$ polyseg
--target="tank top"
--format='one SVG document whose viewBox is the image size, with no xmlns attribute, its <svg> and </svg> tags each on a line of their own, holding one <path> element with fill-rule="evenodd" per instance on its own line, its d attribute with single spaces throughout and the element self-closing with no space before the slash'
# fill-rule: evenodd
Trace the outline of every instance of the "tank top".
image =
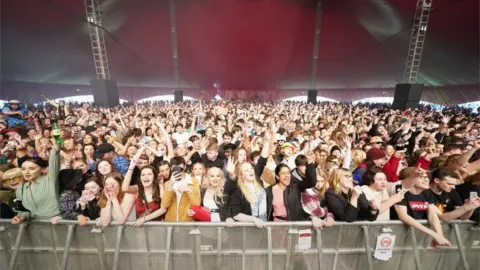
<svg viewBox="0 0 480 270">
<path fill-rule="evenodd" d="M 146 205 L 138 195 L 137 197 L 134 204 L 135 205 L 135 209 L 137 214 L 137 218 L 138 218 L 145 214 L 145 216 L 148 209 L 147 209 Z M 150 212 L 151 213 L 159 209 L 162 206 L 158 203 L 153 201 L 149 202 L 148 201 L 148 205 Z M 150 221 L 162 221 L 164 217 L 164 215 L 152 220 Z"/>
</svg>

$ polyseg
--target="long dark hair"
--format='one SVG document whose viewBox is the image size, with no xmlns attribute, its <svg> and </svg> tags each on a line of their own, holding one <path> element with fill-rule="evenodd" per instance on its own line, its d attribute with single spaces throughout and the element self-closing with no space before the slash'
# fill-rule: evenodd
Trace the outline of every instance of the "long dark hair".
<svg viewBox="0 0 480 270">
<path fill-rule="evenodd" d="M 152 189 L 153 189 L 152 198 L 153 202 L 155 202 L 159 204 L 161 203 L 160 192 L 158 176 L 158 171 L 153 166 L 149 165 L 144 167 L 140 170 L 140 179 L 141 177 L 141 172 L 146 169 L 150 169 L 151 170 L 153 174 L 153 178 Z M 148 202 L 146 198 L 144 187 L 142 183 L 141 178 L 139 182 L 138 180 L 138 185 L 139 193 L 141 200 L 141 204 L 143 205 L 144 204 L 148 205 Z"/>
</svg>

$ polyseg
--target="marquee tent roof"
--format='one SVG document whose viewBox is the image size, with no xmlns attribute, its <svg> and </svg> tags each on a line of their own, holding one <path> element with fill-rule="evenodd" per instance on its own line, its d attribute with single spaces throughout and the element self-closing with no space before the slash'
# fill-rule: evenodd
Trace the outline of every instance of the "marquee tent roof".
<svg viewBox="0 0 480 270">
<path fill-rule="evenodd" d="M 212 89 L 216 81 L 221 89 L 245 90 L 282 89 L 309 89 L 312 76 L 312 60 L 317 0 L 176 0 L 175 16 L 179 59 L 180 88 Z M 375 88 L 392 87 L 402 79 L 413 17 L 417 0 L 322 0 L 318 69 L 316 73 L 316 89 L 356 88 Z M 1 75 L 3 81 L 14 81 L 46 83 L 87 84 L 95 75 L 83 0 L 17 0 L 1 2 Z M 173 74 L 172 44 L 168 0 L 102 0 L 104 25 L 111 35 L 106 35 L 107 51 L 112 77 L 124 86 L 176 87 Z M 438 86 L 470 86 L 469 91 L 479 85 L 479 0 L 434 0 L 419 80 L 427 85 Z"/>
</svg>

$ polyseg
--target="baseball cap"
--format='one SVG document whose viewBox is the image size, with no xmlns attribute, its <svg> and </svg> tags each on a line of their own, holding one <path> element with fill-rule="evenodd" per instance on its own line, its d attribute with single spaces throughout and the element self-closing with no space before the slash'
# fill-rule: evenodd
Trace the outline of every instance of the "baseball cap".
<svg viewBox="0 0 480 270">
<path fill-rule="evenodd" d="M 94 158 L 97 159 L 102 159 L 104 155 L 105 154 L 110 152 L 115 151 L 115 147 L 111 144 L 107 143 L 100 144 L 102 145 L 97 146 L 96 151 L 94 155 Z"/>
</svg>

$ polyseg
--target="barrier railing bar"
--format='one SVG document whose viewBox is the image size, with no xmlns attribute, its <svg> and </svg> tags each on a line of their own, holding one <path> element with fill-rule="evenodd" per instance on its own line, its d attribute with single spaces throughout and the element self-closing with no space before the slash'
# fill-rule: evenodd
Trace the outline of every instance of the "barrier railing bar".
<svg viewBox="0 0 480 270">
<path fill-rule="evenodd" d="M 373 261 L 371 248 L 370 244 L 369 231 L 368 225 L 363 225 L 362 227 L 364 236 L 365 248 L 367 258 L 368 268 L 369 270 L 373 270 Z"/>
<path fill-rule="evenodd" d="M 73 234 L 75 227 L 75 225 L 68 225 L 68 228 L 66 240 L 63 252 L 63 254 L 60 269 L 63 270 L 67 269 L 68 260 L 71 243 Z"/>
<path fill-rule="evenodd" d="M 246 270 L 246 258 L 245 254 L 246 250 L 245 244 L 246 242 L 245 227 L 242 227 L 242 259 L 242 270 Z"/>
<path fill-rule="evenodd" d="M 459 224 L 454 224 L 454 229 L 457 242 L 457 244 L 460 254 L 462 262 L 463 265 L 465 270 L 469 270 L 470 269 L 467 259 L 463 242 L 458 225 Z"/>
<path fill-rule="evenodd" d="M 286 270 L 293 270 L 294 264 L 295 263 L 296 239 L 298 235 L 298 230 L 294 227 L 288 230 L 287 246 L 286 265 Z"/>
<path fill-rule="evenodd" d="M 217 252 L 216 261 L 216 269 L 221 270 L 222 268 L 222 258 L 221 254 L 222 244 L 222 227 L 218 227 L 217 230 L 217 247 L 216 254 Z"/>
<path fill-rule="evenodd" d="M 27 225 L 23 224 L 20 224 L 19 230 L 16 237 L 14 248 L 11 258 L 10 257 L 9 268 L 12 270 L 14 270 L 16 266 L 16 262 L 18 254 L 18 251 L 21 245 L 22 240 L 24 232 L 25 226 Z"/>
<path fill-rule="evenodd" d="M 172 233 L 172 227 L 170 226 L 168 227 L 167 228 L 167 235 L 166 246 L 166 250 L 164 262 L 164 270 L 169 270 L 170 251 L 171 247 Z"/>
<path fill-rule="evenodd" d="M 54 228 L 55 225 L 52 224 L 50 227 L 51 232 L 50 236 L 49 234 L 52 244 L 52 251 L 53 249 L 52 256 L 54 257 L 54 261 L 56 262 L 57 269 L 60 270 L 61 268 L 61 263 L 58 256 L 57 247 L 57 239 L 58 239 L 56 231 Z"/>
<path fill-rule="evenodd" d="M 105 270 L 109 269 L 109 267 L 107 259 L 105 252 L 105 242 L 103 232 L 101 228 L 99 228 L 93 227 L 95 228 L 91 231 L 94 235 L 95 243 L 97 250 L 100 264 L 101 270 Z"/>
<path fill-rule="evenodd" d="M 414 229 L 412 228 L 409 229 L 412 240 L 412 245 L 414 256 L 415 263 L 416 267 L 417 270 L 421 270 L 422 269 L 421 264 L 419 252 L 417 244 L 416 234 Z"/>
<path fill-rule="evenodd" d="M 338 259 L 338 253 L 341 240 L 341 236 L 343 228 L 343 226 L 340 226 L 337 237 L 335 252 L 334 260 L 332 269 L 335 270 L 336 270 Z"/>
<path fill-rule="evenodd" d="M 117 230 L 116 239 L 115 249 L 112 268 L 113 270 L 117 270 L 118 268 L 119 253 L 122 239 L 123 234 L 123 230 L 124 226 L 118 226 Z"/>
<path fill-rule="evenodd" d="M 7 228 L 6 230 L 5 226 L 0 226 L 0 247 L 2 248 L 5 258 L 7 262 L 10 262 L 11 258 L 10 256 L 11 248 L 9 239 L 7 235 Z M 9 268 L 8 268 L 8 270 L 12 270 Z M 9 265 L 7 266 L 10 267 Z"/>
<path fill-rule="evenodd" d="M 166 227 L 170 226 L 181 227 L 195 227 L 193 226 L 202 227 L 226 227 L 226 222 L 165 222 L 149 221 L 142 226 L 147 227 Z M 378 226 L 385 225 L 399 225 L 404 224 L 403 222 L 394 220 L 395 221 L 378 221 L 372 222 L 364 221 L 350 222 L 352 223 L 342 222 L 335 222 L 334 227 L 339 226 L 349 226 L 372 225 Z M 305 227 L 311 227 L 313 223 L 306 221 L 301 222 L 265 222 L 265 227 L 288 227 L 292 226 Z M 473 225 L 477 223 L 470 221 L 455 220 L 448 222 L 442 222 L 442 224 L 469 224 Z M 255 224 L 248 222 L 235 222 L 233 227 L 255 227 Z M 57 225 L 74 224 L 78 224 L 78 221 L 68 220 L 60 220 Z M 32 220 L 27 223 L 37 224 L 35 223 L 51 224 L 51 221 L 47 220 Z M 112 222 L 110 226 L 117 226 L 121 225 L 128 226 L 132 226 L 135 222 L 128 222 L 121 224 L 117 222 Z M 0 219 L 0 223 L 10 224 L 11 220 L 9 219 Z M 96 226 L 96 221 L 88 221 L 88 225 Z M 422 224 L 428 224 L 428 220 L 417 220 Z"/>
<path fill-rule="evenodd" d="M 320 229 L 315 229 L 317 245 L 318 261 L 318 266 L 320 270 L 324 270 L 326 268 L 322 265 L 323 259 L 323 245 L 321 231 Z"/>
<path fill-rule="evenodd" d="M 273 228 L 269 227 L 267 229 L 267 236 L 268 254 L 268 270 L 273 270 L 273 265 L 272 244 L 272 229 Z"/>
<path fill-rule="evenodd" d="M 360 254 L 365 253 L 365 248 L 348 248 L 337 251 L 334 249 L 322 249 L 322 255 L 335 255 L 337 252 L 339 255 L 356 254 Z M 443 253 L 447 251 L 459 250 L 456 248 L 451 248 L 442 247 L 441 249 L 423 248 L 419 248 L 419 251 L 427 251 L 431 253 Z M 36 253 L 43 253 L 47 252 L 51 254 L 52 250 L 45 250 L 45 248 L 20 248 L 19 252 L 25 252 L 32 251 Z M 70 253 L 75 253 L 96 254 L 99 252 L 95 249 L 74 249 L 70 248 Z M 245 252 L 246 256 L 259 255 L 268 255 L 268 251 L 266 250 L 246 250 Z M 147 251 L 143 250 L 120 250 L 119 254 L 147 254 Z M 220 251 L 220 255 L 224 255 L 240 254 L 243 252 L 240 249 Z M 186 251 L 172 250 L 169 254 L 182 255 L 194 255 L 193 251 Z M 315 248 L 310 250 L 301 251 L 295 252 L 307 255 L 316 255 L 319 253 Z M 287 253 L 286 249 L 272 249 L 272 255 L 286 255 Z M 405 247 L 403 248 L 393 248 L 394 252 L 412 251 L 412 247 Z M 217 254 L 217 251 L 201 251 L 201 255 L 205 255 L 212 256 Z M 166 254 L 166 251 L 150 251 L 150 254 L 161 255 Z M 104 251 L 106 254 L 115 253 L 113 249 Z M 472 248 L 472 250 L 480 252 L 480 248 Z M 58 250 L 63 252 L 63 248 Z"/>
</svg>

